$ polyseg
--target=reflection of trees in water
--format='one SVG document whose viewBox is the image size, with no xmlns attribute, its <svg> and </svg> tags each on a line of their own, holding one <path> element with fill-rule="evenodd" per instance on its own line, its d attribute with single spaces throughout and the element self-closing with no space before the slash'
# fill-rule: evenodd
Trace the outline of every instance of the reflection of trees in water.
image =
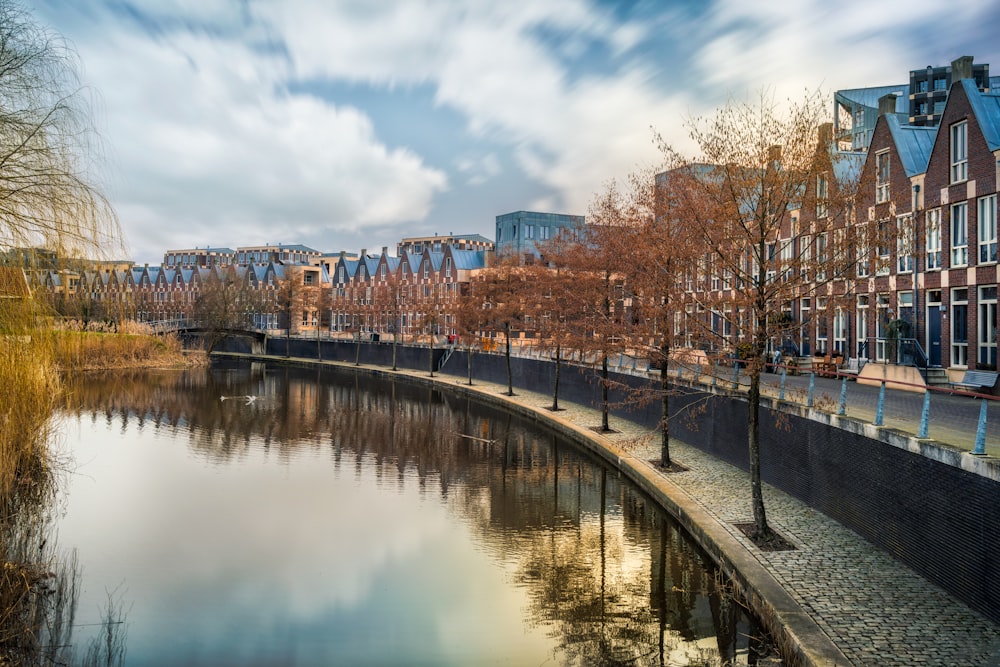
<svg viewBox="0 0 1000 667">
<path fill-rule="evenodd" d="M 66 664 L 77 597 L 78 571 L 75 554 L 61 561 L 51 536 L 53 496 L 50 489 L 33 488 L 17 493 L 11 501 L 15 509 L 0 522 L 0 665 Z M 37 481 L 40 486 L 48 486 L 49 481 Z"/>
<path fill-rule="evenodd" d="M 526 590 L 529 599 L 526 624 L 545 627 L 558 643 L 561 661 L 582 664 L 723 664 L 745 651 L 746 620 L 740 607 L 718 591 L 716 572 L 675 523 L 615 476 L 554 436 L 540 436 L 511 414 L 431 389 L 345 371 L 246 367 L 165 373 L 87 382 L 73 389 L 71 411 L 125 424 L 190 433 L 190 447 L 207 460 L 220 463 L 239 459 L 258 449 L 285 460 L 300 451 L 328 450 L 334 466 L 353 465 L 359 478 L 364 469 L 374 470 L 377 482 L 401 487 L 415 481 L 423 492 L 442 495 L 453 515 L 469 525 L 488 551 L 510 567 L 514 580 Z"/>
</svg>

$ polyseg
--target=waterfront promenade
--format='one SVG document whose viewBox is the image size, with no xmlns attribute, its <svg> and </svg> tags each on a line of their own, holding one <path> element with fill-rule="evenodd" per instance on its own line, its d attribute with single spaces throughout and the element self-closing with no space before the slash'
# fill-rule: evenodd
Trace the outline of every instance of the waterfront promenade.
<svg viewBox="0 0 1000 667">
<path fill-rule="evenodd" d="M 1000 627 L 836 522 L 786 494 L 766 485 L 765 498 L 770 524 L 795 545 L 795 551 L 761 552 L 733 525 L 752 520 L 748 474 L 675 439 L 672 443 L 672 458 L 687 468 L 685 472 L 665 474 L 650 461 L 659 458 L 658 434 L 626 420 L 612 417 L 613 434 L 594 432 L 601 420 L 598 409 L 561 401 L 562 412 L 552 413 L 550 393 L 516 389 L 513 397 L 505 396 L 505 386 L 477 380 L 471 388 L 464 379 L 438 374 L 433 380 L 425 372 L 361 365 L 361 370 L 445 386 L 496 403 L 503 403 L 603 448 L 611 461 L 644 477 L 655 496 L 660 494 L 698 525 L 699 538 L 714 543 L 737 568 L 755 591 L 777 609 L 778 618 L 801 644 L 807 664 L 873 666 L 957 666 L 1000 665 Z M 949 419 L 949 431 L 964 450 L 975 439 L 978 399 L 950 395 L 942 398 L 951 414 L 974 415 L 966 420 Z M 903 422 L 920 413 L 921 395 L 893 391 L 893 401 Z M 837 396 L 840 382 L 816 378 L 816 388 L 825 394 Z M 261 357 L 273 361 L 314 364 L 316 360 Z M 878 388 L 857 387 L 857 391 L 877 396 Z M 953 511 L 972 511 L 976 508 L 955 507 Z M 350 363 L 322 362 L 352 368 Z"/>
<path fill-rule="evenodd" d="M 713 528 L 726 534 L 797 604 L 815 627 L 794 616 L 785 619 L 805 642 L 818 638 L 815 629 L 828 639 L 832 647 L 814 646 L 816 664 L 871 666 L 957 666 L 1000 665 L 1000 628 L 838 523 L 775 488 L 765 487 L 765 498 L 770 524 L 797 547 L 793 551 L 761 552 L 734 525 L 752 520 L 749 474 L 673 439 L 672 458 L 689 469 L 685 472 L 665 474 L 648 461 L 659 458 L 659 435 L 625 420 L 612 418 L 613 434 L 597 434 L 592 428 L 600 424 L 599 410 L 565 402 L 565 410 L 554 414 L 547 409 L 551 404 L 551 395 L 518 390 L 515 397 L 504 397 L 505 387 L 478 382 L 473 389 L 533 411 L 545 419 L 582 427 L 588 437 L 631 454 L 644 473 L 686 505 L 693 505 L 716 524 Z M 975 420 L 964 437 L 975 438 Z M 439 379 L 443 384 L 462 384 L 446 377 Z M 922 397 L 914 394 L 913 401 L 922 401 Z"/>
</svg>

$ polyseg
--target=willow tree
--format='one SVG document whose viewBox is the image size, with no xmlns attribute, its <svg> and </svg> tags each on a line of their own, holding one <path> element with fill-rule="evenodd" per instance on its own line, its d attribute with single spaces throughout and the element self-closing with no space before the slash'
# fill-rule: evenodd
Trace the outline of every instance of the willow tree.
<svg viewBox="0 0 1000 667">
<path fill-rule="evenodd" d="M 796 328 L 810 325 L 788 316 L 803 299 L 823 298 L 833 301 L 849 294 L 850 267 L 862 257 L 856 250 L 875 246 L 867 236 L 876 226 L 852 224 L 853 207 L 861 161 L 858 155 L 837 153 L 826 117 L 826 102 L 818 92 L 783 105 L 766 95 L 753 102 L 731 102 L 710 118 L 692 120 L 688 132 L 700 154 L 692 160 L 660 142 L 670 167 L 661 181 L 669 185 L 671 216 L 683 223 L 677 234 L 691 235 L 703 254 L 688 269 L 684 288 L 693 305 L 686 323 L 695 340 L 718 356 L 739 354 L 748 376 L 748 447 L 754 522 L 752 538 L 763 543 L 774 537 L 767 523 L 761 483 L 760 440 L 760 384 L 768 350 Z"/>
<path fill-rule="evenodd" d="M 78 57 L 63 39 L 35 23 L 30 15 L 14 2 L 0 0 L 0 222 L 0 242 L 10 247 L 43 247 L 61 256 L 89 256 L 120 251 L 120 235 L 114 211 L 99 188 L 94 170 L 100 156 L 99 143 L 91 120 L 90 101 L 80 82 Z"/>
</svg>

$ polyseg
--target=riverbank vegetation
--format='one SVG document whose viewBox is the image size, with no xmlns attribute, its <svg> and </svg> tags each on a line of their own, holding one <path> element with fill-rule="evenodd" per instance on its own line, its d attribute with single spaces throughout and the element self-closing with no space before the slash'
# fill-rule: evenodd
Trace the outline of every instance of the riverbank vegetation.
<svg viewBox="0 0 1000 667">
<path fill-rule="evenodd" d="M 143 331 L 141 325 L 130 327 L 122 327 L 116 332 L 65 329 L 53 330 L 49 333 L 53 364 L 60 372 L 147 368 L 182 368 L 207 364 L 208 356 L 201 350 L 185 351 L 177 336 L 159 336 Z"/>
<path fill-rule="evenodd" d="M 3 264 L 0 268 L 0 665 L 67 664 L 77 579 L 73 556 L 60 553 L 51 534 L 58 466 L 51 458 L 52 417 L 60 397 L 59 348 L 66 348 L 62 334 L 51 334 L 30 296 L 23 270 L 40 257 L 110 257 L 122 254 L 121 235 L 116 215 L 95 177 L 103 151 L 92 120 L 90 92 L 78 76 L 82 65 L 70 44 L 41 24 L 16 0 L 0 0 L 0 96 L 3 100 L 0 129 L 0 198 L 3 202 L 0 236 Z"/>
</svg>

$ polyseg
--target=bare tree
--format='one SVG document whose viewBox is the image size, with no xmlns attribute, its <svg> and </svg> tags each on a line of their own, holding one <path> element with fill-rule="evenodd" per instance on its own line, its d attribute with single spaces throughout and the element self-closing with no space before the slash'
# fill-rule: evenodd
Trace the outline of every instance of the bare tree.
<svg viewBox="0 0 1000 667">
<path fill-rule="evenodd" d="M 211 352 L 219 342 L 234 330 L 247 327 L 247 302 L 249 295 L 245 282 L 241 280 L 232 269 L 219 269 L 208 274 L 193 307 L 193 315 L 205 331 L 207 351 Z"/>
<path fill-rule="evenodd" d="M 670 167 L 663 180 L 670 192 L 670 215 L 701 243 L 703 257 L 687 270 L 686 291 L 694 304 L 686 325 L 719 357 L 739 351 L 746 365 L 748 380 L 748 441 L 754 521 L 753 539 L 764 542 L 774 537 L 766 521 L 761 482 L 760 445 L 760 384 L 766 353 L 773 342 L 787 334 L 791 326 L 783 315 L 796 300 L 820 295 L 832 299 L 847 293 L 847 269 L 859 258 L 854 249 L 873 247 L 863 236 L 871 226 L 849 224 L 859 169 L 842 168 L 857 157 L 832 154 L 830 132 L 820 132 L 827 109 L 823 97 L 816 92 L 782 106 L 764 94 L 757 102 L 730 103 L 709 119 L 693 120 L 689 132 L 701 155 L 693 161 L 661 143 Z"/>
<path fill-rule="evenodd" d="M 494 333 L 502 331 L 504 338 L 507 381 L 507 396 L 513 396 L 511 360 L 511 340 L 512 332 L 518 329 L 523 321 L 525 308 L 524 299 L 525 272 L 523 267 L 519 266 L 516 257 L 505 257 L 500 259 L 496 265 L 480 272 L 476 279 L 476 283 L 473 293 L 477 299 L 481 299 L 480 306 L 482 310 L 484 328 Z"/>
</svg>

